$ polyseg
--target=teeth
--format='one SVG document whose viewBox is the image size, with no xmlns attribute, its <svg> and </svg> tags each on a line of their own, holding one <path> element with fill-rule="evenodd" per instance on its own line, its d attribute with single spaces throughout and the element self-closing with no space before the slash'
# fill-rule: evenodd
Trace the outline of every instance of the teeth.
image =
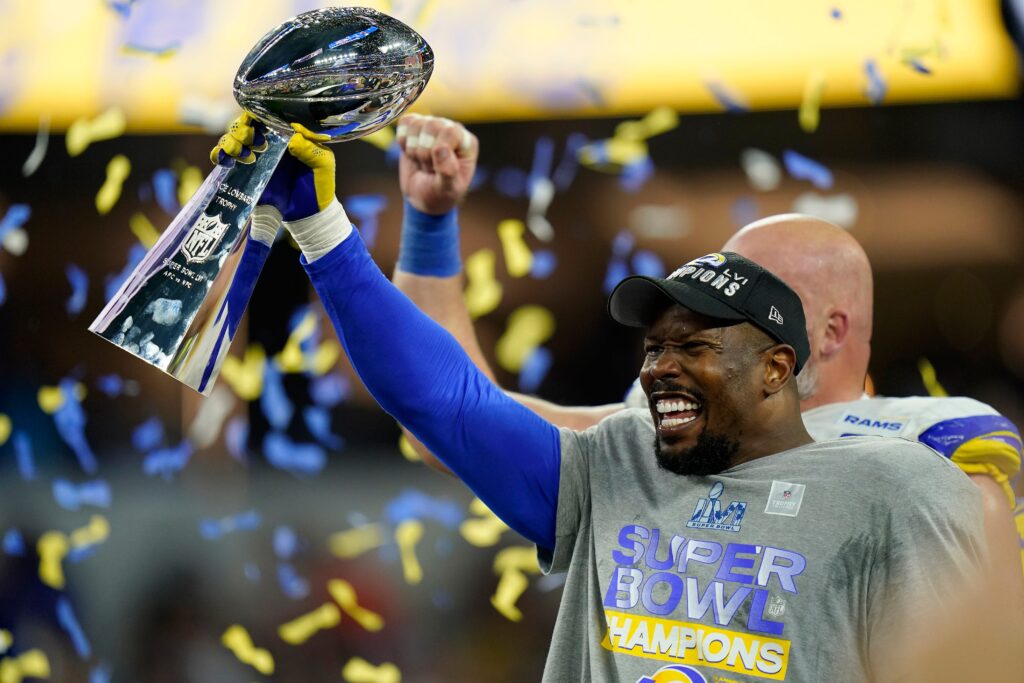
<svg viewBox="0 0 1024 683">
<path fill-rule="evenodd" d="M 668 418 L 661 421 L 661 427 L 666 428 L 671 428 L 683 425 L 691 422 L 695 420 L 697 416 L 692 416 L 685 418 Z"/>
<path fill-rule="evenodd" d="M 680 401 L 660 400 L 656 405 L 657 412 L 661 414 L 672 412 L 678 412 L 686 410 L 690 410 L 695 411 L 699 409 L 699 404 L 687 401 Z"/>
</svg>

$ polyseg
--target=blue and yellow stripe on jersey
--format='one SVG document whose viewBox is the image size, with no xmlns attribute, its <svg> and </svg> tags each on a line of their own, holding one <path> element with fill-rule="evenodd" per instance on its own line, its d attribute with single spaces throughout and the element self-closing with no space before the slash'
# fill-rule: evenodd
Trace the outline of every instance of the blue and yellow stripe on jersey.
<svg viewBox="0 0 1024 683">
<path fill-rule="evenodd" d="M 1019 431 L 1011 421 L 1000 415 L 977 415 L 937 422 L 919 435 L 919 440 L 949 458 L 968 474 L 980 474 L 990 476 L 1000 484 L 1007 496 L 1010 506 L 1014 505 L 1015 497 L 1009 480 L 1021 470 L 1022 440 Z"/>
</svg>

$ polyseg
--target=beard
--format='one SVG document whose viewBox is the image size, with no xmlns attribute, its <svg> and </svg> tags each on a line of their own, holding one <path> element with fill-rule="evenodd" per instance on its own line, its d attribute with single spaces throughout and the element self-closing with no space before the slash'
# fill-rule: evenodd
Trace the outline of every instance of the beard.
<svg viewBox="0 0 1024 683">
<path fill-rule="evenodd" d="M 808 359 L 801 371 L 795 377 L 796 385 L 798 390 L 799 398 L 802 401 L 809 399 L 817 393 L 819 386 L 819 376 L 817 364 L 812 359 Z"/>
<path fill-rule="evenodd" d="M 695 446 L 676 452 L 667 452 L 662 449 L 660 441 L 656 435 L 654 445 L 657 462 L 660 468 L 678 475 L 686 476 L 691 475 L 704 476 L 719 473 L 731 467 L 733 458 L 739 449 L 739 442 L 722 435 L 711 434 L 705 429 L 699 434 Z"/>
</svg>

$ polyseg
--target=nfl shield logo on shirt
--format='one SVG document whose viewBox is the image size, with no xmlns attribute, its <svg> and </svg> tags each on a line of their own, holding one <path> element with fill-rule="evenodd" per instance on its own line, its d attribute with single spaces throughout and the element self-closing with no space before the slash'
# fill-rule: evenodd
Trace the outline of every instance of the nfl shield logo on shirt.
<svg viewBox="0 0 1024 683">
<path fill-rule="evenodd" d="M 765 510 L 765 514 L 771 514 L 796 517 L 799 511 L 806 486 L 802 484 L 796 484 L 787 482 L 773 481 Z"/>
</svg>

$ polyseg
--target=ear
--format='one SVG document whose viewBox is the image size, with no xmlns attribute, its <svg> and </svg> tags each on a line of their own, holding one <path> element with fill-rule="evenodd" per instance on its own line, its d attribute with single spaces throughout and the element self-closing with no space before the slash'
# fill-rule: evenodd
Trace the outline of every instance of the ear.
<svg viewBox="0 0 1024 683">
<path fill-rule="evenodd" d="M 848 313 L 844 310 L 839 308 L 833 308 L 828 311 L 825 323 L 824 334 L 820 351 L 822 357 L 828 358 L 836 354 L 842 349 L 849 334 L 850 326 Z"/>
<path fill-rule="evenodd" d="M 768 349 L 764 353 L 765 362 L 764 367 L 764 390 L 767 397 L 782 390 L 793 376 L 796 366 L 796 352 L 792 346 L 785 344 L 779 344 Z"/>
</svg>

